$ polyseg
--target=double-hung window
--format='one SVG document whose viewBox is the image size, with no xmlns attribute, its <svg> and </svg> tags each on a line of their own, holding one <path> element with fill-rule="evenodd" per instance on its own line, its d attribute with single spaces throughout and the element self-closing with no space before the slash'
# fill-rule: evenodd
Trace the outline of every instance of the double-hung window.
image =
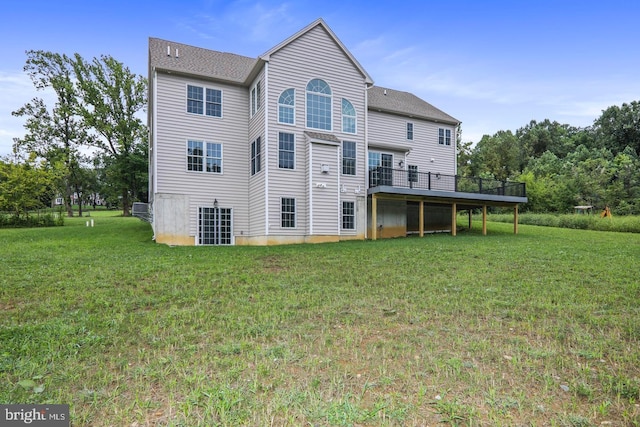
<svg viewBox="0 0 640 427">
<path fill-rule="evenodd" d="M 307 84 L 306 91 L 307 108 L 306 115 L 306 126 L 309 128 L 332 131 L 332 93 L 328 84 L 324 81 L 320 79 L 313 79 Z"/>
<path fill-rule="evenodd" d="M 251 117 L 260 109 L 261 99 L 261 83 L 259 79 L 256 84 L 252 88 L 250 93 L 251 103 L 251 109 L 250 113 Z"/>
<path fill-rule="evenodd" d="M 452 130 L 448 129 L 439 128 L 438 133 L 439 131 L 439 136 L 438 141 L 439 145 L 443 145 L 450 146 L 451 144 L 451 131 Z"/>
<path fill-rule="evenodd" d="M 413 140 L 414 138 L 414 128 L 413 123 L 409 122 L 407 122 L 406 125 L 406 139 L 409 140 Z"/>
<path fill-rule="evenodd" d="M 281 228 L 296 228 L 296 198 L 281 198 Z"/>
<path fill-rule="evenodd" d="M 280 132 L 279 137 L 278 167 L 282 169 L 295 169 L 295 135 L 291 133 Z"/>
<path fill-rule="evenodd" d="M 351 201 L 342 201 L 342 229 L 347 230 L 355 230 L 355 202 Z"/>
<path fill-rule="evenodd" d="M 254 175 L 261 171 L 261 139 L 259 136 L 256 140 L 251 143 L 251 175 Z"/>
<path fill-rule="evenodd" d="M 343 141 L 342 146 L 342 175 L 356 175 L 356 143 L 351 141 Z"/>
<path fill-rule="evenodd" d="M 217 173 L 222 173 L 222 144 L 200 141 L 189 140 L 187 144 L 187 171 Z"/>
<path fill-rule="evenodd" d="M 292 88 L 283 91 L 279 97 L 278 106 L 278 122 L 288 124 L 295 124 L 295 90 Z"/>
<path fill-rule="evenodd" d="M 215 117 L 222 117 L 222 94 L 221 90 L 192 85 L 187 85 L 187 112 L 190 113 Z"/>
</svg>

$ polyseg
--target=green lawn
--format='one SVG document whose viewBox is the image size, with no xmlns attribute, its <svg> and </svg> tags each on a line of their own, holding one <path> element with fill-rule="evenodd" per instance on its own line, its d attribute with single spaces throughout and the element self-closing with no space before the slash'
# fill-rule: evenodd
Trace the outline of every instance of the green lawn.
<svg viewBox="0 0 640 427">
<path fill-rule="evenodd" d="M 272 247 L 170 247 L 153 243 L 150 226 L 136 219 L 116 217 L 117 212 L 92 213 L 94 228 L 85 225 L 88 218 L 67 219 L 65 227 L 0 230 L 0 403 L 69 403 L 74 426 L 238 426 L 366 426 L 462 425 L 466 426 L 640 426 L 640 235 L 520 225 L 520 235 L 512 235 L 512 224 L 489 223 L 487 237 L 480 230 L 402 239 Z"/>
</svg>

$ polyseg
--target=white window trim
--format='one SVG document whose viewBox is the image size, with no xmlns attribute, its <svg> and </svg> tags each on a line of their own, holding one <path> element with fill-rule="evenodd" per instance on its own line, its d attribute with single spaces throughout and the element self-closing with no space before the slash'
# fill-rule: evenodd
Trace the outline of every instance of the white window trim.
<svg viewBox="0 0 640 427">
<path fill-rule="evenodd" d="M 200 174 L 215 175 L 224 175 L 224 144 L 219 142 L 209 141 L 204 140 L 200 139 L 187 139 L 185 143 L 185 171 L 188 173 Z M 188 156 L 189 143 L 190 141 L 195 142 L 203 142 L 203 170 L 201 171 L 189 170 L 188 167 Z M 210 172 L 206 171 L 206 158 L 207 160 L 206 152 L 207 144 L 216 144 L 220 145 L 220 154 L 221 166 L 220 164 L 221 172 Z"/>
<path fill-rule="evenodd" d="M 453 133 L 451 129 L 445 128 L 438 128 L 438 145 L 445 147 L 449 147 L 456 144 L 452 144 L 452 139 L 453 141 L 452 135 Z M 440 140 L 440 133 L 441 129 L 443 132 L 443 140 L 441 144 Z M 447 132 L 448 134 L 449 144 L 447 144 Z"/>
<path fill-rule="evenodd" d="M 348 134 L 351 135 L 357 135 L 358 125 L 358 117 L 357 112 L 355 108 L 349 99 L 345 98 L 341 98 L 341 106 L 340 104 L 341 110 L 341 129 L 342 133 Z M 348 116 L 343 113 L 342 108 L 342 99 L 346 100 L 351 105 L 354 110 L 354 116 Z M 344 121 L 345 117 L 349 118 L 353 118 L 354 122 L 354 132 L 348 132 L 344 130 Z"/>
<path fill-rule="evenodd" d="M 324 79 L 318 78 L 314 78 L 309 80 L 305 86 L 305 96 L 304 100 L 305 108 L 305 115 L 304 120 L 305 124 L 305 128 L 317 130 L 327 132 L 333 132 L 334 125 L 333 104 L 333 89 L 331 89 L 331 85 Z M 308 123 L 308 94 L 314 94 L 320 96 L 328 97 L 330 100 L 329 104 L 331 108 L 330 109 L 330 128 L 328 129 L 311 127 Z M 307 89 L 308 84 L 313 80 L 321 80 L 325 82 L 331 91 L 331 94 L 329 95 L 317 92 L 309 92 Z"/>
<path fill-rule="evenodd" d="M 250 176 L 252 177 L 259 174 L 263 170 L 262 161 L 262 137 L 258 136 L 251 142 L 250 147 L 250 160 L 249 164 L 250 172 Z M 256 159 L 260 159 L 260 169 L 254 172 L 253 169 L 254 162 Z M 257 141 L 260 141 L 260 145 L 253 156 L 251 154 L 254 145 L 257 145 Z"/>
<path fill-rule="evenodd" d="M 297 168 L 297 163 L 296 158 L 297 156 L 296 137 L 295 133 L 289 132 L 278 132 L 278 155 L 277 160 L 278 170 L 284 170 L 295 171 Z M 293 168 L 288 168 L 280 167 L 279 154 L 281 149 L 280 148 L 280 134 L 288 134 L 293 135 Z"/>
<path fill-rule="evenodd" d="M 296 124 L 297 119 L 296 114 L 296 92 L 295 88 L 287 88 L 282 91 L 278 97 L 277 121 L 278 124 L 289 126 L 295 126 Z M 285 107 L 290 108 L 293 110 L 293 121 L 292 123 L 288 123 L 281 121 L 280 120 L 280 108 L 281 106 Z M 289 89 L 293 89 L 294 105 L 282 104 L 279 101 L 281 96 L 284 91 L 289 90 Z"/>
<path fill-rule="evenodd" d="M 291 197 L 281 196 L 279 201 L 280 207 L 279 223 L 280 229 L 285 230 L 290 230 L 297 229 L 298 217 L 298 209 L 297 198 L 295 197 Z M 292 227 L 284 227 L 282 224 L 282 217 L 283 213 L 282 206 L 283 199 L 292 199 L 294 202 L 294 212 L 293 210 L 294 218 L 294 226 Z"/>
<path fill-rule="evenodd" d="M 188 82 L 185 84 L 184 95 L 184 113 L 190 116 L 195 116 L 208 117 L 214 119 L 222 119 L 224 116 L 224 93 L 223 89 L 216 87 L 203 85 L 198 83 Z M 188 86 L 192 86 L 199 87 L 203 89 L 203 114 L 198 113 L 188 112 Z M 208 89 L 220 91 L 220 97 L 221 115 L 219 116 L 206 115 L 206 90 Z"/>
<path fill-rule="evenodd" d="M 358 175 L 358 145 L 356 141 L 344 140 L 343 140 L 340 147 L 340 172 L 342 176 L 349 177 L 357 177 Z M 344 148 L 344 143 L 346 142 L 350 142 L 354 144 L 355 144 L 355 163 L 354 167 L 355 169 L 355 173 L 353 174 L 345 174 L 343 170 Z"/>
<path fill-rule="evenodd" d="M 340 221 L 340 227 L 341 231 L 350 232 L 354 232 L 358 229 L 357 228 L 356 202 L 352 200 L 341 200 Z M 345 202 L 352 203 L 353 205 L 353 228 L 345 228 L 343 227 L 344 223 L 344 204 Z"/>
<path fill-rule="evenodd" d="M 255 83 L 251 86 L 249 94 L 250 98 L 250 118 L 260 111 L 262 104 L 262 86 L 260 78 L 258 78 Z"/>
<path fill-rule="evenodd" d="M 416 123 L 412 122 L 407 121 L 405 127 L 405 136 L 406 140 L 410 141 L 414 141 L 415 139 L 415 124 Z M 407 137 L 409 136 L 409 125 L 411 125 L 411 138 Z"/>
</svg>

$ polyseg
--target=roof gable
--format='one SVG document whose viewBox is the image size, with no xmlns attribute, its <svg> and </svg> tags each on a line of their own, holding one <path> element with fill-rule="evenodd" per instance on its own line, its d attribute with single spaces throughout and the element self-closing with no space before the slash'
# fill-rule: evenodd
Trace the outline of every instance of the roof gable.
<svg viewBox="0 0 640 427">
<path fill-rule="evenodd" d="M 411 93 L 375 86 L 368 89 L 368 110 L 397 114 L 410 117 L 415 117 L 433 121 L 447 123 L 455 125 L 460 123 L 458 120 Z"/>
<path fill-rule="evenodd" d="M 315 21 L 266 52 L 258 57 L 261 59 L 267 61 L 269 60 L 270 56 L 281 49 L 315 28 L 319 27 L 323 28 L 336 44 L 364 77 L 366 84 L 373 85 L 373 80 L 371 77 L 335 34 L 328 26 L 322 18 L 320 18 Z"/>
</svg>

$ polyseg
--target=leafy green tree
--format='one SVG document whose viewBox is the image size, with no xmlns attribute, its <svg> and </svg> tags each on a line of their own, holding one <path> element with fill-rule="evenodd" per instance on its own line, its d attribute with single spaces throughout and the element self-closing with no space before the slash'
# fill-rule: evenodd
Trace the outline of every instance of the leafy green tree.
<svg viewBox="0 0 640 427">
<path fill-rule="evenodd" d="M 577 136 L 584 130 L 546 119 L 541 122 L 533 120 L 527 125 L 521 128 L 516 131 L 516 136 L 519 140 L 522 151 L 522 163 L 523 167 L 527 163 L 528 159 L 540 157 L 544 153 L 548 151 L 563 159 L 570 152 L 575 148 Z"/>
<path fill-rule="evenodd" d="M 624 151 L 627 146 L 633 149 L 636 155 L 640 155 L 640 102 L 636 101 L 628 103 L 623 103 L 622 106 L 612 106 L 603 111 L 602 115 L 593 123 L 598 140 L 615 155 Z"/>
<path fill-rule="evenodd" d="M 473 175 L 478 176 L 486 176 L 487 173 L 494 178 L 500 180 L 506 180 L 520 173 L 519 164 L 520 151 L 517 139 L 511 131 L 500 131 L 492 136 L 486 135 L 482 138 L 474 148 L 471 157 L 470 170 Z"/>
<path fill-rule="evenodd" d="M 109 171 L 108 175 L 112 185 L 119 193 L 124 216 L 130 215 L 131 203 L 140 197 L 147 185 L 147 128 L 137 115 L 146 105 L 147 82 L 145 78 L 134 74 L 123 64 L 110 56 L 102 56 L 90 62 L 85 61 L 80 55 L 76 54 L 73 64 L 82 102 L 78 103 L 78 111 L 88 125 L 94 129 L 100 137 L 93 142 L 107 157 L 104 162 Z"/>
<path fill-rule="evenodd" d="M 85 122 L 78 117 L 76 113 L 78 107 L 77 100 L 78 95 L 74 81 L 74 71 L 69 57 L 55 53 L 31 50 L 27 52 L 27 60 L 24 68 L 38 90 L 52 89 L 56 95 L 56 103 L 50 110 L 41 98 L 36 98 L 11 114 L 15 116 L 27 118 L 24 128 L 28 131 L 24 138 L 14 139 L 16 149 L 35 153 L 51 164 L 58 163 L 58 169 L 62 169 L 61 191 L 68 216 L 74 216 L 71 203 L 73 192 L 71 180 L 79 166 L 77 150 L 91 140 Z"/>
</svg>

